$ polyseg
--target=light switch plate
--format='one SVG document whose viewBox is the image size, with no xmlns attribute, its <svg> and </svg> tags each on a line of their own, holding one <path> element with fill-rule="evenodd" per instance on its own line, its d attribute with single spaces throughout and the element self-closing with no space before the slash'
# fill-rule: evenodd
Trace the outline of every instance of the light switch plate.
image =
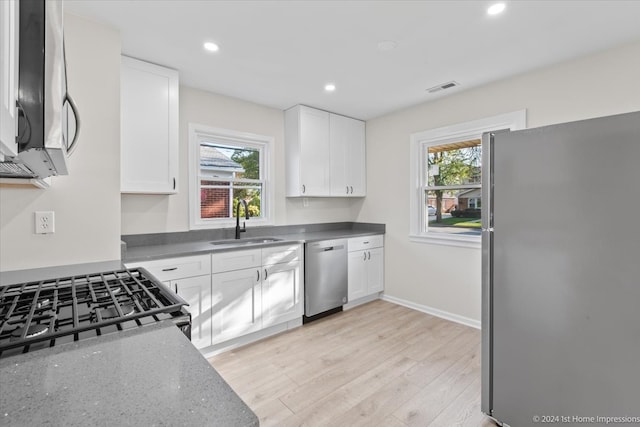
<svg viewBox="0 0 640 427">
<path fill-rule="evenodd" d="M 53 211 L 35 211 L 35 234 L 49 234 L 55 232 L 55 217 Z"/>
</svg>

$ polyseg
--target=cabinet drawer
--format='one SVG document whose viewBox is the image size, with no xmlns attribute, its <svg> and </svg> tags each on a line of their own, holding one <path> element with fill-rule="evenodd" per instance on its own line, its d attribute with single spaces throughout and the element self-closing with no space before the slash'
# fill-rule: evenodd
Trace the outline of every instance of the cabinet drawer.
<svg viewBox="0 0 640 427">
<path fill-rule="evenodd" d="M 260 267 L 262 263 L 261 256 L 262 252 L 261 249 L 252 249 L 248 250 L 244 250 L 216 253 L 212 254 L 212 272 L 217 273 L 237 270 L 249 268 L 255 268 Z"/>
<path fill-rule="evenodd" d="M 371 236 L 366 236 L 354 238 L 350 238 L 348 241 L 348 250 L 349 252 L 368 249 L 378 247 L 383 247 L 384 243 L 384 235 L 373 235 Z"/>
<path fill-rule="evenodd" d="M 294 245 L 270 247 L 262 249 L 262 265 L 269 265 L 282 263 L 286 263 L 295 261 L 299 261 L 300 257 L 300 247 L 299 243 Z"/>
<path fill-rule="evenodd" d="M 161 281 L 165 281 L 211 274 L 211 254 L 203 255 L 156 260 L 143 262 L 131 263 L 126 264 L 127 268 L 143 267 Z"/>
</svg>

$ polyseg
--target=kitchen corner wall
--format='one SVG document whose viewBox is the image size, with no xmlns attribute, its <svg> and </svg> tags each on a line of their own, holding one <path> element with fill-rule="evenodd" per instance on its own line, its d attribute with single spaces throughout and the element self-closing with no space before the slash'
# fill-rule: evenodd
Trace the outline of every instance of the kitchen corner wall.
<svg viewBox="0 0 640 427">
<path fill-rule="evenodd" d="M 367 122 L 367 176 L 368 194 L 357 217 L 357 221 L 386 223 L 385 252 L 385 294 L 409 304 L 444 314 L 471 324 L 479 324 L 481 308 L 481 250 L 409 242 L 409 166 L 410 162 L 409 139 L 412 133 L 523 109 L 527 109 L 527 127 L 534 127 L 640 110 L 640 42 L 638 42 L 501 81 L 371 120 Z M 539 200 L 541 214 L 552 214 L 552 207 L 545 206 L 545 200 Z M 394 173 L 376 174 L 383 169 Z M 623 207 L 612 206 L 612 212 Z M 539 165 L 542 173 L 545 165 Z"/>
<path fill-rule="evenodd" d="M 286 199 L 285 194 L 284 141 L 284 111 L 277 109 L 188 87 L 180 86 L 179 121 L 180 125 L 179 134 L 180 145 L 179 154 L 179 166 L 178 193 L 171 195 L 150 195 L 122 194 L 122 234 L 136 234 L 189 231 L 188 190 L 188 123 L 195 123 L 214 127 L 275 137 L 272 164 L 274 179 L 274 225 L 281 225 L 351 221 L 355 218 L 361 202 L 357 199 L 323 198 L 309 198 L 309 207 L 303 207 L 302 199 Z M 246 225 L 251 228 L 251 222 Z"/>
<path fill-rule="evenodd" d="M 65 13 L 65 38 L 69 92 L 77 103 L 82 123 L 78 145 L 68 162 L 69 176 L 53 177 L 51 188 L 45 190 L 7 186 L 0 187 L 0 271 L 120 259 L 120 240 L 119 147 L 120 135 L 119 98 L 120 36 L 117 31 L 102 24 Z M 34 235 L 34 211 L 55 211 L 55 234 Z"/>
</svg>

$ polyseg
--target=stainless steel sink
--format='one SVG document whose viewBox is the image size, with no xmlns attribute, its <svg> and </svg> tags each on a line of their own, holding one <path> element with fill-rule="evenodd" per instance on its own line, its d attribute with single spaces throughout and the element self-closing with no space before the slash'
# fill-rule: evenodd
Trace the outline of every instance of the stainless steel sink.
<svg viewBox="0 0 640 427">
<path fill-rule="evenodd" d="M 276 242 L 284 240 L 280 238 L 268 237 L 261 237 L 259 238 L 238 239 L 220 240 L 211 242 L 212 245 L 217 246 L 225 246 L 229 247 L 238 246 L 244 246 L 262 244 L 271 243 Z"/>
</svg>

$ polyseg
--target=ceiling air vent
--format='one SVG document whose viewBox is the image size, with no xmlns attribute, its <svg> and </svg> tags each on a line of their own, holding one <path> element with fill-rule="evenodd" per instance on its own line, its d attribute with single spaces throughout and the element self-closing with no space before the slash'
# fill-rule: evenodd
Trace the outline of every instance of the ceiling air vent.
<svg viewBox="0 0 640 427">
<path fill-rule="evenodd" d="M 458 82 L 454 81 L 450 81 L 450 82 L 445 83 L 432 87 L 428 89 L 427 90 L 428 93 L 434 93 L 443 90 L 458 86 L 460 85 Z"/>
</svg>

